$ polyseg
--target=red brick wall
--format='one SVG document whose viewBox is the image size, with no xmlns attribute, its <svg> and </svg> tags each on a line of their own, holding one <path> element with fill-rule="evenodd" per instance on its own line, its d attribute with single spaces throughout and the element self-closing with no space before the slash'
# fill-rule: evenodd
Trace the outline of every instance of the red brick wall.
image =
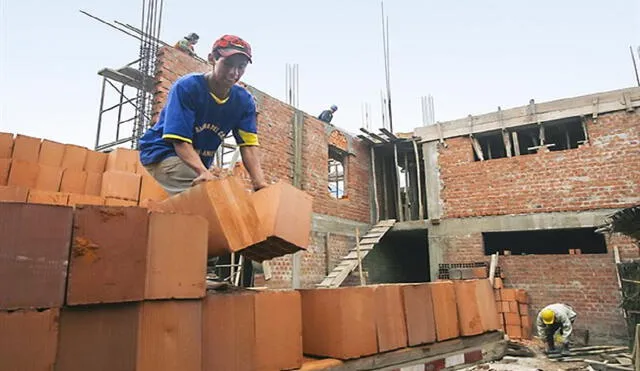
<svg viewBox="0 0 640 371">
<path fill-rule="evenodd" d="M 505 275 L 505 286 L 518 288 L 527 290 L 531 297 L 531 315 L 535 316 L 543 306 L 556 302 L 564 302 L 574 307 L 578 314 L 576 328 L 589 329 L 596 337 L 613 337 L 620 338 L 626 336 L 625 324 L 621 313 L 618 309 L 620 295 L 617 284 L 613 253 L 613 247 L 617 245 L 622 259 L 638 258 L 638 247 L 627 237 L 616 235 L 607 238 L 608 254 L 554 255 L 499 256 L 499 264 Z M 444 263 L 452 263 L 490 261 L 484 254 L 481 232 L 463 235 L 446 237 Z"/>
<path fill-rule="evenodd" d="M 302 172 L 302 189 L 313 196 L 313 212 L 329 215 L 366 223 L 370 222 L 369 166 L 370 160 L 368 148 L 358 138 L 350 138 L 353 154 L 347 161 L 347 190 L 348 198 L 339 200 L 331 197 L 328 192 L 328 136 L 324 123 L 304 113 L 303 131 Z M 293 145 L 293 124 L 294 108 L 252 87 L 248 87 L 256 98 L 258 111 L 258 129 L 261 146 L 262 164 L 267 180 L 273 182 L 278 180 L 293 181 L 294 150 Z M 154 102 L 154 111 L 156 115 L 160 112 L 172 83 L 179 77 L 191 72 L 204 72 L 211 69 L 210 65 L 200 62 L 173 48 L 163 48 L 159 53 L 156 79 L 157 85 Z M 312 232 L 312 242 L 308 252 L 303 255 L 301 269 L 301 282 L 306 286 L 310 286 L 321 281 L 326 272 L 324 238 Z M 273 287 L 289 287 L 291 280 L 291 256 L 273 260 L 272 273 L 274 278 L 267 283 Z M 330 253 L 333 265 L 355 242 L 348 246 L 346 237 L 332 236 L 330 240 Z"/>
<path fill-rule="evenodd" d="M 590 143 L 577 149 L 533 154 L 476 162 L 473 158 L 473 150 L 468 136 L 447 139 L 447 148 L 439 148 L 439 163 L 442 181 L 441 196 L 444 206 L 444 218 L 560 211 L 571 211 L 632 206 L 640 202 L 640 113 L 616 112 L 599 116 L 596 123 L 589 120 L 587 124 Z"/>
</svg>

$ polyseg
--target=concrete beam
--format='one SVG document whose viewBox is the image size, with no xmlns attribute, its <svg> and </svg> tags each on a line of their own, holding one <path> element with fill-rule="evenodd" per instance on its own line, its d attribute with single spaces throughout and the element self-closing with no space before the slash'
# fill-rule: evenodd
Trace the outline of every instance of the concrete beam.
<svg viewBox="0 0 640 371">
<path fill-rule="evenodd" d="M 414 221 L 396 222 L 390 230 L 391 232 L 408 231 L 417 230 L 428 229 L 430 223 L 426 220 L 416 220 Z"/>
<path fill-rule="evenodd" d="M 358 227 L 361 236 L 371 228 L 369 224 L 360 222 L 338 217 L 314 213 L 312 217 L 312 232 L 327 233 L 352 237 L 355 237 L 355 231 Z"/>
<path fill-rule="evenodd" d="M 631 108 L 640 107 L 640 87 L 622 89 L 540 103 L 535 105 L 536 114 L 532 115 L 529 109 L 529 104 L 511 109 L 498 111 L 473 117 L 473 125 L 470 132 L 469 117 L 440 123 L 443 138 L 447 138 L 491 131 L 537 123 L 556 120 L 570 117 L 599 115 L 603 113 L 626 110 Z M 421 137 L 421 141 L 436 141 L 440 139 L 438 124 L 415 128 L 415 135 Z"/>
<path fill-rule="evenodd" d="M 602 209 L 598 210 L 575 212 L 538 213 L 518 215 L 487 216 L 483 217 L 442 219 L 438 225 L 430 225 L 428 229 L 428 240 L 431 280 L 437 279 L 439 264 L 443 263 L 444 252 L 447 247 L 447 237 L 452 236 L 486 232 L 499 232 L 556 229 L 567 228 L 582 228 L 599 226 L 604 222 L 605 218 L 619 209 Z"/>
<path fill-rule="evenodd" d="M 427 214 L 429 219 L 440 219 L 442 215 L 442 205 L 440 195 L 440 185 L 441 183 L 438 162 L 438 142 L 428 142 L 423 144 L 423 156 L 425 172 L 425 185 L 427 208 Z"/>
</svg>

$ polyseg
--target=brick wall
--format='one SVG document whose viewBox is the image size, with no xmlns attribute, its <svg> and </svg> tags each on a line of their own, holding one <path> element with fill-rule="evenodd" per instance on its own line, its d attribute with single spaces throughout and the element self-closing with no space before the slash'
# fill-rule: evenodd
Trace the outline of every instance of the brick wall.
<svg viewBox="0 0 640 371">
<path fill-rule="evenodd" d="M 332 129 L 341 130 L 326 124 L 307 114 L 303 114 L 303 139 L 301 188 L 313 196 L 313 212 L 366 223 L 370 222 L 369 164 L 370 160 L 368 148 L 359 140 L 343 132 L 349 139 L 352 155 L 346 159 L 347 177 L 346 186 L 348 198 L 335 200 L 328 192 L 328 132 Z M 294 159 L 293 132 L 294 108 L 252 87 L 243 84 L 256 98 L 258 113 L 258 132 L 261 145 L 262 164 L 268 182 L 283 180 L 293 183 Z M 199 61 L 173 48 L 163 48 L 159 53 L 156 79 L 157 89 L 154 98 L 154 118 L 160 112 L 172 83 L 179 77 L 190 72 L 204 72 L 211 69 L 210 65 Z M 301 282 L 306 286 L 310 286 L 321 281 L 325 274 L 326 267 L 325 260 L 324 236 L 312 232 L 311 244 L 308 252 L 304 253 L 301 266 Z M 291 280 L 291 256 L 274 259 L 272 269 L 273 279 L 267 283 L 273 287 L 289 287 Z M 348 243 L 349 238 L 341 236 L 330 236 L 331 269 L 336 262 L 355 242 Z"/>
<path fill-rule="evenodd" d="M 499 256 L 499 264 L 505 275 L 505 286 L 528 290 L 531 297 L 531 315 L 535 316 L 543 306 L 556 302 L 563 302 L 573 306 L 578 314 L 576 328 L 588 329 L 596 338 L 621 338 L 626 336 L 626 328 L 621 312 L 618 308 L 621 299 L 617 284 L 613 253 L 613 246 L 618 247 L 622 259 L 638 258 L 638 249 L 631 239 L 619 235 L 607 236 L 608 254 L 556 255 Z M 445 248 L 444 263 L 452 263 L 490 261 L 484 254 L 482 238 L 481 233 L 474 233 L 444 237 Z"/>
<path fill-rule="evenodd" d="M 540 153 L 474 162 L 472 145 L 468 137 L 447 138 L 447 148 L 440 147 L 439 162 L 442 181 L 441 196 L 444 207 L 444 218 L 560 211 L 571 211 L 632 206 L 640 202 L 640 113 L 616 112 L 599 116 L 597 122 L 588 121 L 589 143 L 577 149 Z"/>
</svg>

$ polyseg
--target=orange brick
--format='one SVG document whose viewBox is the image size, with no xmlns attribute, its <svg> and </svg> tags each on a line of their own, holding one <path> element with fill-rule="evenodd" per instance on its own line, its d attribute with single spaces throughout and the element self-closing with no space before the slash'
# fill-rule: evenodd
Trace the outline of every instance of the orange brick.
<svg viewBox="0 0 640 371">
<path fill-rule="evenodd" d="M 527 304 L 531 301 L 530 300 L 528 293 L 525 290 L 519 289 L 517 290 L 516 291 L 516 301 L 520 303 Z"/>
<path fill-rule="evenodd" d="M 517 313 L 504 313 L 505 321 L 507 325 L 521 326 L 521 322 L 520 315 Z"/>
<path fill-rule="evenodd" d="M 231 370 L 244 371 L 255 371 L 255 360 L 253 356 L 256 347 L 255 326 L 255 320 L 254 291 L 227 293 L 209 293 L 203 301 L 203 313 L 202 317 L 203 323 L 203 371 Z"/>
<path fill-rule="evenodd" d="M 379 285 L 375 287 L 374 296 L 374 305 L 376 316 L 376 329 L 378 341 L 378 351 L 383 352 L 406 347 L 407 345 L 407 326 L 404 312 L 401 285 L 387 284 L 389 285 Z"/>
<path fill-rule="evenodd" d="M 88 150 L 87 148 L 75 145 L 67 144 L 65 146 L 65 150 L 62 163 L 62 168 L 67 169 L 71 169 L 81 171 L 84 169 L 85 164 Z"/>
<path fill-rule="evenodd" d="M 505 301 L 501 301 L 501 305 L 500 310 L 501 312 L 506 313 L 510 312 L 510 307 L 509 302 Z"/>
<path fill-rule="evenodd" d="M 479 279 L 483 279 L 488 277 L 488 274 L 487 267 L 476 267 L 474 268 L 473 269 L 473 274 L 475 278 Z"/>
<path fill-rule="evenodd" d="M 501 292 L 501 296 L 503 301 L 516 301 L 516 290 L 514 289 L 502 289 Z"/>
<path fill-rule="evenodd" d="M 27 202 L 28 197 L 29 189 L 24 187 L 8 186 L 0 186 L 0 202 Z"/>
<path fill-rule="evenodd" d="M 452 281 L 440 281 L 430 283 L 434 307 L 434 316 L 436 320 L 436 330 L 437 340 L 441 341 L 458 337 L 460 333 L 458 322 L 458 315 L 456 301 L 456 292 Z"/>
<path fill-rule="evenodd" d="M 44 139 L 41 144 L 38 160 L 39 164 L 44 165 L 56 167 L 61 167 L 65 149 L 65 145 L 64 144 Z"/>
<path fill-rule="evenodd" d="M 112 303 L 143 300 L 146 282 L 148 252 L 148 213 L 144 208 L 130 207 L 78 206 L 74 213 L 72 246 L 69 267 L 69 277 L 67 287 L 67 305 L 74 305 L 104 303 Z"/>
<path fill-rule="evenodd" d="M 484 332 L 493 331 L 500 328 L 500 324 L 496 316 L 499 314 L 496 303 L 492 297 L 493 290 L 490 282 L 487 278 L 475 281 L 476 285 L 476 299 L 480 314 L 481 321 Z"/>
<path fill-rule="evenodd" d="M 519 305 L 518 303 L 514 301 L 510 301 L 509 303 L 508 301 L 509 307 L 509 312 L 512 313 L 519 313 L 519 309 L 518 305 Z"/>
<path fill-rule="evenodd" d="M 59 344 L 55 365 L 57 371 L 106 370 L 163 370 L 202 371 L 202 309 L 200 301 L 194 300 L 173 301 L 148 301 L 136 303 L 123 303 L 115 305 L 97 305 L 90 308 L 63 308 L 61 312 Z"/>
<path fill-rule="evenodd" d="M 237 177 L 227 177 L 222 179 L 213 180 L 196 186 L 163 201 L 157 206 L 163 210 L 194 214 L 204 216 L 209 221 L 209 256 L 219 256 L 244 249 L 264 240 L 266 236 L 261 233 L 260 229 L 255 227 L 260 223 L 249 194 L 245 190 L 243 185 Z"/>
<path fill-rule="evenodd" d="M 105 199 L 99 196 L 88 195 L 82 194 L 69 194 L 68 204 L 69 206 L 84 205 L 105 205 Z"/>
<path fill-rule="evenodd" d="M 528 314 L 529 313 L 529 309 L 528 304 L 519 304 L 519 313 L 522 315 Z"/>
<path fill-rule="evenodd" d="M 358 286 L 329 289 L 304 289 L 299 291 L 302 299 L 303 339 L 304 353 L 315 356 L 342 359 L 352 359 L 377 353 L 376 326 L 374 306 L 374 286 Z"/>
<path fill-rule="evenodd" d="M 137 167 L 139 160 L 139 152 L 135 150 L 122 148 L 117 148 L 110 152 L 108 156 L 106 167 L 106 171 L 121 171 L 133 173 L 136 173 Z"/>
<path fill-rule="evenodd" d="M 502 289 L 503 287 L 503 282 L 502 278 L 498 277 L 494 277 L 494 289 Z"/>
<path fill-rule="evenodd" d="M 402 292 L 408 337 L 407 335 L 408 346 L 415 346 L 435 342 L 436 338 L 435 321 L 433 310 L 433 304 L 430 285 L 426 284 L 411 284 L 402 286 Z"/>
<path fill-rule="evenodd" d="M 61 168 L 52 166 L 44 165 L 39 165 L 38 178 L 37 176 L 36 184 L 34 188 L 40 190 L 52 192 L 56 192 L 59 191 L 62 177 L 63 170 Z"/>
<path fill-rule="evenodd" d="M 522 331 L 520 326 L 512 325 L 506 325 L 506 332 L 509 337 L 514 339 L 518 339 L 522 338 Z"/>
<path fill-rule="evenodd" d="M 60 191 L 63 192 L 77 193 L 79 194 L 84 193 L 86 188 L 87 176 L 87 172 L 70 169 L 65 169 L 62 175 L 62 180 L 60 186 Z"/>
<path fill-rule="evenodd" d="M 278 183 L 270 185 L 252 194 L 251 198 L 254 205 L 260 221 L 261 233 L 266 236 L 280 238 L 303 249 L 308 248 L 311 225 L 312 207 L 312 197 L 288 183 L 280 181 Z"/>
<path fill-rule="evenodd" d="M 476 285 L 475 280 L 454 280 L 455 291 L 455 295 L 457 303 L 457 307 L 460 330 L 460 334 L 463 336 L 469 336 L 481 334 L 484 331 L 482 326 L 480 310 L 478 304 L 476 294 Z"/>
<path fill-rule="evenodd" d="M 69 196 L 67 193 L 55 192 L 32 189 L 29 193 L 27 201 L 28 203 L 37 204 L 60 205 L 67 205 Z"/>
<path fill-rule="evenodd" d="M 0 312 L 0 327 L 2 335 L 0 339 L 0 358 L 4 370 L 51 370 L 54 363 L 58 342 L 58 331 L 59 309 L 48 309 L 41 311 L 28 311 Z"/>
<path fill-rule="evenodd" d="M 13 134 L 9 133 L 0 132 L 0 158 L 8 159 L 12 158 L 12 155 L 14 143 Z"/>
<path fill-rule="evenodd" d="M 8 183 L 9 174 L 11 166 L 11 159 L 0 158 L 0 186 L 6 186 Z"/>
<path fill-rule="evenodd" d="M 530 316 L 526 315 L 521 315 L 521 326 L 524 328 L 532 329 L 532 322 Z"/>
<path fill-rule="evenodd" d="M 102 182 L 102 173 L 87 172 L 87 178 L 85 188 L 82 193 L 90 195 L 100 196 L 101 192 Z"/>
<path fill-rule="evenodd" d="M 499 313 L 499 317 L 500 323 L 504 328 L 505 322 L 504 315 L 501 313 Z"/>
<path fill-rule="evenodd" d="M 255 370 L 267 371 L 272 370 L 286 370 L 299 369 L 302 364 L 303 355 L 301 302 L 300 293 L 296 291 L 263 291 L 254 296 L 255 304 L 255 341 L 257 345 L 254 349 L 255 363 Z"/>
<path fill-rule="evenodd" d="M 150 200 L 158 202 L 166 199 L 170 196 L 168 194 L 152 176 L 145 172 L 146 173 L 141 174 L 142 178 L 141 177 L 140 201 L 141 207 L 144 203 L 148 203 Z"/>
<path fill-rule="evenodd" d="M 2 241 L 2 258 L 0 262 L 0 310 L 62 307 L 64 301 L 64 295 L 70 247 L 72 222 L 72 209 L 68 207 L 19 203 L 0 203 L 0 241 Z M 0 340 L 7 334 L 0 327 Z"/>
<path fill-rule="evenodd" d="M 184 298 L 200 298 L 205 296 L 206 283 L 205 278 L 206 274 L 208 226 L 206 219 L 197 215 L 172 214 L 152 212 L 149 216 L 147 273 L 145 299 Z M 181 249 L 175 247 L 184 246 L 189 248 Z"/>
<path fill-rule="evenodd" d="M 84 166 L 84 170 L 88 172 L 98 173 L 102 173 L 105 171 L 108 154 L 106 153 L 89 150 L 87 152 L 85 165 Z"/>
<path fill-rule="evenodd" d="M 134 201 L 124 200 L 115 198 L 107 197 L 108 198 L 103 198 L 105 199 L 105 203 L 103 203 L 107 206 L 138 206 L 138 203 Z"/>
<path fill-rule="evenodd" d="M 34 163 L 38 162 L 39 153 L 42 139 L 19 134 L 14 138 L 14 143 L 12 155 L 12 159 L 15 161 L 21 161 Z"/>
<path fill-rule="evenodd" d="M 36 162 L 28 162 L 16 160 L 12 160 L 11 168 L 8 180 L 7 185 L 12 186 L 16 186 L 30 188 L 35 188 L 37 179 L 38 178 L 39 166 Z"/>
<path fill-rule="evenodd" d="M 108 198 L 115 198 L 137 202 L 139 198 L 141 182 L 141 176 L 137 174 L 120 171 L 106 171 L 102 177 L 101 196 Z"/>
<path fill-rule="evenodd" d="M 500 302 L 502 300 L 501 297 L 500 290 L 494 289 L 494 298 L 496 302 Z"/>
</svg>

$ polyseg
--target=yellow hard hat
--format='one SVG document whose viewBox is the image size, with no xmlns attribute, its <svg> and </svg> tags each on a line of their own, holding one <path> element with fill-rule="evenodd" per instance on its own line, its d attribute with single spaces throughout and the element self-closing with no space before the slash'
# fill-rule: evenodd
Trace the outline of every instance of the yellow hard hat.
<svg viewBox="0 0 640 371">
<path fill-rule="evenodd" d="M 550 309 L 544 309 L 541 313 L 541 317 L 544 324 L 549 325 L 554 323 L 555 315 L 555 313 Z"/>
</svg>

